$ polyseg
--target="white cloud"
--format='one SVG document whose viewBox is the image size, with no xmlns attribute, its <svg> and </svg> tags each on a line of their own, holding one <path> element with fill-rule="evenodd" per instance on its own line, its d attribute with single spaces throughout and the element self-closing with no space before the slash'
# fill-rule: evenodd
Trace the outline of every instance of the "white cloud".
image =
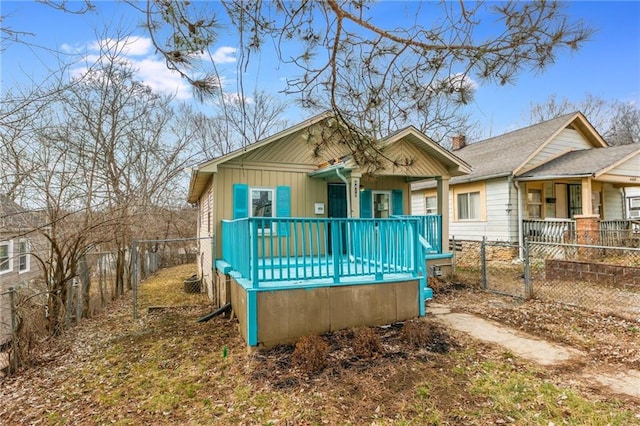
<svg viewBox="0 0 640 426">
<path fill-rule="evenodd" d="M 236 62 L 235 54 L 237 49 L 233 47 L 227 46 L 222 46 L 215 51 L 212 56 L 213 61 L 217 64 L 223 64 L 232 63 Z"/>
</svg>

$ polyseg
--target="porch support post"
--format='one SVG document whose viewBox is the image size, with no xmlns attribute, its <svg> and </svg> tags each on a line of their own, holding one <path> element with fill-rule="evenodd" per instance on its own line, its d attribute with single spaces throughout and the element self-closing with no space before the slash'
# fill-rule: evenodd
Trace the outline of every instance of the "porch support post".
<svg viewBox="0 0 640 426">
<path fill-rule="evenodd" d="M 348 216 L 351 218 L 360 218 L 360 182 L 361 174 L 357 173 L 352 173 L 349 177 L 349 182 L 347 190 L 347 196 L 350 197 L 351 202 L 350 205 L 351 211 Z"/>
<path fill-rule="evenodd" d="M 437 185 L 437 211 L 439 215 L 441 215 L 441 251 L 443 253 L 449 253 L 449 177 L 438 176 L 440 177 L 436 177 Z"/>
<path fill-rule="evenodd" d="M 582 198 L 582 215 L 589 216 L 593 215 L 592 196 L 592 181 L 590 177 L 582 178 L 581 186 Z"/>
</svg>

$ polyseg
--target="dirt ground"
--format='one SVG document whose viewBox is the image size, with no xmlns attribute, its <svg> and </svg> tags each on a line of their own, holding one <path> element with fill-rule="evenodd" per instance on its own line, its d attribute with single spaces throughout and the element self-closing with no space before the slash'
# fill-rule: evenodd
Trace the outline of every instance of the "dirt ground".
<svg viewBox="0 0 640 426">
<path fill-rule="evenodd" d="M 234 320 L 220 316 L 201 324 L 194 320 L 211 310 L 206 305 L 149 313 L 136 322 L 132 321 L 129 300 L 118 301 L 110 312 L 82 323 L 54 342 L 44 346 L 34 365 L 0 381 L 0 424 L 311 424 L 554 424 L 567 420 L 573 424 L 640 424 L 640 401 L 613 393 L 576 373 L 587 369 L 593 374 L 624 369 L 640 369 L 640 321 L 531 300 L 527 302 L 444 283 L 436 289 L 435 299 L 455 311 L 473 313 L 554 342 L 574 347 L 587 354 L 579 363 L 541 368 L 507 353 L 501 348 L 483 343 L 427 318 L 384 326 L 340 331 L 269 350 L 249 353 Z M 548 385 L 558 389 L 549 402 L 543 399 Z M 506 403 L 490 393 L 503 391 L 512 399 Z M 589 401 L 587 407 L 578 405 L 576 394 Z M 536 394 L 526 398 L 521 384 Z M 622 415 L 611 418 L 612 406 Z M 506 383 L 515 377 L 519 380 L 515 385 Z M 477 385 L 487 376 L 491 381 Z"/>
</svg>

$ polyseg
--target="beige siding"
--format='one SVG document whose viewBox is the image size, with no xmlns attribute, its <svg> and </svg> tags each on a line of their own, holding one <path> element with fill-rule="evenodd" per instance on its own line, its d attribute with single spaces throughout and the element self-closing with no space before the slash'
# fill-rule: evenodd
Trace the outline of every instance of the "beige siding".
<svg viewBox="0 0 640 426">
<path fill-rule="evenodd" d="M 317 135 L 321 131 L 318 123 L 310 129 L 299 132 L 271 143 L 248 153 L 239 158 L 237 161 L 248 162 L 269 163 L 276 164 L 280 166 L 287 165 L 318 165 L 329 159 L 340 158 L 350 152 L 348 148 L 345 144 L 328 144 L 320 149 L 316 155 L 316 144 L 313 140 L 320 140 L 313 136 L 307 137 L 310 134 Z"/>
<path fill-rule="evenodd" d="M 414 145 L 403 140 L 395 143 L 385 150 L 385 155 L 402 163 L 406 159 L 412 160 L 419 159 L 422 161 L 416 161 L 409 166 L 395 166 L 389 160 L 385 161 L 384 170 L 380 173 L 387 174 L 410 176 L 448 176 L 449 172 L 441 163 L 432 157 L 427 157 Z"/>
<path fill-rule="evenodd" d="M 563 153 L 569 151 L 579 150 L 593 148 L 589 142 L 577 131 L 572 129 L 564 129 L 551 141 L 546 145 L 524 166 L 524 170 L 528 170 L 538 166 L 544 163 L 550 159 L 554 158 Z"/>
</svg>

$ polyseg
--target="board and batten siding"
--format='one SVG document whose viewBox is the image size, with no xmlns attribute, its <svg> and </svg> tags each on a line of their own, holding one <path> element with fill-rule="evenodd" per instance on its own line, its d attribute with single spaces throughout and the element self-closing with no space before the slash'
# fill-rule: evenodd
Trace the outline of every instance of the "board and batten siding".
<svg viewBox="0 0 640 426">
<path fill-rule="evenodd" d="M 529 170 L 534 168 L 565 152 L 579 150 L 594 148 L 579 132 L 573 129 L 566 128 L 548 143 L 526 163 L 523 169 L 525 170 Z"/>
<path fill-rule="evenodd" d="M 484 185 L 484 204 L 486 211 L 485 220 L 475 221 L 461 221 L 451 220 L 449 228 L 449 238 L 455 237 L 456 240 L 469 240 L 480 241 L 484 236 L 490 241 L 517 241 L 517 194 L 507 178 L 499 178 L 486 181 Z M 454 219 L 454 204 L 453 199 L 455 193 L 452 189 L 450 193 L 449 208 L 449 217 Z M 455 186 L 465 188 L 460 185 Z"/>
<path fill-rule="evenodd" d="M 326 215 L 316 215 L 314 211 L 315 202 L 327 204 L 326 180 L 308 178 L 306 171 L 291 171 L 256 169 L 245 167 L 241 168 L 231 165 L 219 166 L 219 171 L 216 175 L 217 180 L 215 189 L 218 195 L 217 199 L 218 203 L 215 213 L 215 223 L 219 224 L 224 219 L 233 219 L 233 184 L 246 184 L 251 188 L 269 188 L 274 189 L 279 186 L 288 186 L 290 189 L 291 217 L 326 217 Z M 216 232 L 216 246 L 217 256 L 221 255 L 222 245 L 222 236 L 220 232 Z"/>
</svg>

